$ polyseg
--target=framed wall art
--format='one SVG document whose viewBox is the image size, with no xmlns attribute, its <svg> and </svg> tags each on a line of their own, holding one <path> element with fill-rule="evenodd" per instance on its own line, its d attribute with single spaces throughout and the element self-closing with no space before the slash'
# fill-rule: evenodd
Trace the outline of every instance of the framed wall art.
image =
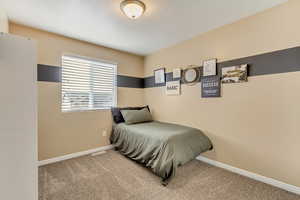
<svg viewBox="0 0 300 200">
<path fill-rule="evenodd" d="M 180 81 L 169 81 L 171 82 L 166 82 L 166 95 L 180 95 Z"/>
<path fill-rule="evenodd" d="M 195 83 L 199 82 L 200 78 L 200 72 L 199 67 L 194 66 L 190 66 L 190 67 L 184 70 L 183 69 L 182 82 L 187 84 L 192 85 L 197 84 Z"/>
<path fill-rule="evenodd" d="M 176 68 L 174 69 L 173 70 L 173 79 L 180 78 L 181 78 L 181 69 L 180 68 Z"/>
<path fill-rule="evenodd" d="M 220 77 L 218 76 L 204 76 L 206 77 L 202 77 L 201 82 L 201 94 L 202 98 L 208 98 L 217 97 L 221 97 L 221 86 Z"/>
<path fill-rule="evenodd" d="M 203 76 L 212 76 L 217 75 L 217 59 L 211 59 L 209 60 L 205 60 L 203 63 Z"/>
<path fill-rule="evenodd" d="M 165 68 L 162 68 L 154 70 L 155 84 L 165 83 Z"/>
<path fill-rule="evenodd" d="M 248 65 L 246 64 L 241 65 L 228 67 L 226 67 L 222 68 L 222 83 L 236 83 L 247 82 L 248 80 Z"/>
</svg>

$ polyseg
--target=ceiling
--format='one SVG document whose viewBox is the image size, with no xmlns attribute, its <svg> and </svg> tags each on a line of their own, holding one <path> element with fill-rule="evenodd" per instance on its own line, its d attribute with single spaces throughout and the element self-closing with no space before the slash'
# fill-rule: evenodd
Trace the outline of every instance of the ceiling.
<svg viewBox="0 0 300 200">
<path fill-rule="evenodd" d="M 287 1 L 288 0 L 143 0 L 147 7 L 146 14 L 137 20 L 131 20 L 124 16 L 120 10 L 120 4 L 121 0 L 0 0 L 0 6 L 5 9 L 11 21 L 33 27 L 85 41 L 129 52 L 141 55 L 146 55 L 158 50 L 175 44 L 193 37 L 199 34 L 235 21 Z"/>
</svg>

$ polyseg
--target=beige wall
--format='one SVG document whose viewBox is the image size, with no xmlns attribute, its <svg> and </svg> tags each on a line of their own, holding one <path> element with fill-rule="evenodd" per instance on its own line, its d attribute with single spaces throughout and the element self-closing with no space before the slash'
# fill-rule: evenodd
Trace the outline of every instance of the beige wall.
<svg viewBox="0 0 300 200">
<path fill-rule="evenodd" d="M 0 32 L 4 32 L 7 33 L 8 31 L 8 18 L 5 11 L 0 7 Z"/>
<path fill-rule="evenodd" d="M 103 138 L 102 133 L 103 130 L 110 131 L 112 123 L 110 110 L 80 112 L 62 113 L 60 109 L 60 90 L 61 84 L 52 82 L 38 82 L 38 132 L 39 160 L 42 160 L 99 147 L 109 144 L 109 134 Z M 143 77 L 143 57 L 138 56 L 115 50 L 87 43 L 42 31 L 11 23 L 10 26 L 10 33 L 32 38 L 37 40 L 38 48 L 38 63 L 59 66 L 62 53 L 72 53 L 84 56 L 118 62 L 118 74 L 139 77 Z M 143 89 L 123 88 L 118 87 L 118 106 L 139 105 L 143 105 Z"/>
<path fill-rule="evenodd" d="M 206 99 L 200 98 L 200 84 L 193 86 L 182 85 L 182 95 L 175 97 L 166 96 L 163 88 L 134 89 L 128 88 L 118 88 L 118 102 L 120 106 L 149 104 L 154 115 L 155 119 L 165 121 L 188 125 L 204 130 L 212 140 L 215 147 L 214 151 L 204 154 L 210 158 L 300 187 L 300 162 L 298 156 L 300 149 L 299 121 L 300 111 L 300 93 L 294 91 L 300 91 L 300 72 L 250 77 L 248 83 L 223 85 L 222 92 L 222 98 L 212 99 Z M 153 69 L 163 66 L 169 71 L 176 67 L 183 67 L 190 64 L 201 64 L 203 60 L 214 57 L 222 61 L 293 47 L 300 46 L 300 29 L 296 22 L 300 17 L 300 2 L 296 0 L 290 0 L 289 2 L 259 14 L 209 32 L 169 48 L 157 52 L 145 58 L 141 57 L 49 33 L 10 23 L 10 31 L 15 34 L 33 38 L 38 41 L 38 63 L 60 66 L 60 58 L 63 53 L 71 53 L 118 62 L 118 74 L 141 77 L 153 75 Z M 60 83 L 39 82 L 39 117 L 39 160 L 45 159 L 94 148 L 108 144 L 108 137 L 102 137 L 102 131 L 111 129 L 111 117 L 108 110 L 70 113 L 60 113 Z"/>
<path fill-rule="evenodd" d="M 210 99 L 201 98 L 200 84 L 193 86 L 182 85 L 182 96 L 166 96 L 164 88 L 151 88 L 145 89 L 145 103 L 150 105 L 154 118 L 158 120 L 188 125 L 204 130 L 214 143 L 215 150 L 204 155 L 210 158 L 240 168 L 282 181 L 293 185 L 300 186 L 300 161 L 299 157 L 300 147 L 299 143 L 300 139 L 300 125 L 299 121 L 300 111 L 300 72 L 294 72 L 272 75 L 250 77 L 248 83 L 223 85 L 222 92 L 222 98 Z M 289 2 L 253 16 L 209 32 L 169 48 L 161 50 L 145 58 L 145 76 L 153 75 L 153 69 L 163 66 L 169 71 L 176 67 L 182 67 L 191 64 L 201 64 L 203 60 L 216 57 L 219 61 L 223 61 L 292 47 L 300 46 L 300 27 L 296 25 L 300 16 L 300 0 L 290 0 Z"/>
</svg>

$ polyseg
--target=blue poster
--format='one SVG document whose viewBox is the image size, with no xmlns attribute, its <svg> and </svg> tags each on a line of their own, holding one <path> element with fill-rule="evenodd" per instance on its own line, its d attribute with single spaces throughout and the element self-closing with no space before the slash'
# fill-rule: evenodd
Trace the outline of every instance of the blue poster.
<svg viewBox="0 0 300 200">
<path fill-rule="evenodd" d="M 218 76 L 205 76 L 201 78 L 201 85 L 202 91 L 201 89 L 202 97 L 203 98 L 220 97 L 221 97 L 221 86 L 220 77 Z"/>
</svg>

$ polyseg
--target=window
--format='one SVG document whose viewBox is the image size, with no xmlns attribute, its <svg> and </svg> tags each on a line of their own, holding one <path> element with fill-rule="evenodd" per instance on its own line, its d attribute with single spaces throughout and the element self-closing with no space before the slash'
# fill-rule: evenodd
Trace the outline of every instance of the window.
<svg viewBox="0 0 300 200">
<path fill-rule="evenodd" d="M 109 109 L 111 107 L 116 105 L 116 74 L 117 68 L 116 64 L 109 63 L 95 60 L 89 59 L 73 56 L 68 56 L 64 55 L 62 58 L 62 101 L 61 108 L 63 112 L 74 111 L 92 110 L 103 109 Z"/>
</svg>

